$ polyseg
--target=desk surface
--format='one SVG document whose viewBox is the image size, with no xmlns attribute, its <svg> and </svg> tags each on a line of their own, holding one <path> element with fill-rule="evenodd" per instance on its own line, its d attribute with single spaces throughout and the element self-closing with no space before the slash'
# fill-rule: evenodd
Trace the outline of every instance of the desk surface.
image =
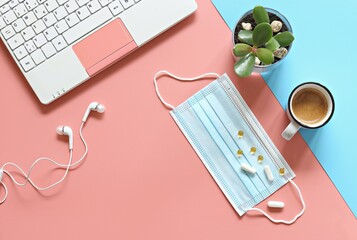
<svg viewBox="0 0 357 240">
<path fill-rule="evenodd" d="M 231 56 L 231 33 L 209 0 L 198 0 L 199 8 L 197 13 L 77 89 L 50 105 L 41 106 L 4 47 L 0 43 L 0 78 L 4 84 L 0 91 L 0 99 L 3 104 L 1 148 L 0 155 L 1 162 L 14 161 L 27 169 L 36 157 L 49 156 L 63 162 L 67 161 L 67 140 L 56 136 L 55 129 L 57 125 L 65 124 L 71 126 L 75 132 L 75 159 L 82 155 L 83 149 L 78 136 L 78 130 L 82 115 L 89 102 L 95 100 L 106 104 L 107 110 L 103 116 L 91 116 L 84 130 L 84 134 L 90 147 L 89 155 L 80 167 L 70 172 L 68 179 L 60 187 L 40 194 L 29 186 L 22 188 L 14 186 L 7 178 L 3 179 L 9 188 L 9 197 L 5 204 L 1 205 L 0 239 L 106 239 L 230 239 L 238 237 L 255 238 L 271 236 L 278 238 L 301 239 L 312 236 L 318 239 L 356 239 L 357 233 L 355 218 L 300 135 L 292 142 L 286 142 L 279 135 L 288 122 L 283 109 L 261 77 L 256 75 L 248 79 L 237 79 L 232 70 L 233 60 Z M 249 215 L 241 217 L 237 215 L 178 128 L 167 111 L 158 100 L 153 89 L 152 78 L 157 71 L 163 68 L 184 76 L 191 76 L 211 71 L 222 73 L 227 72 L 272 139 L 285 157 L 297 175 L 296 182 L 302 190 L 307 206 L 306 213 L 292 226 L 274 225 L 263 217 Z M 179 83 L 162 78 L 159 82 L 163 96 L 177 105 L 209 82 Z M 291 218 L 301 207 L 293 187 L 288 185 L 273 195 L 273 199 L 283 200 L 287 204 L 283 212 L 273 212 L 273 216 L 281 218 Z M 45 185 L 63 172 L 56 170 L 49 175 L 40 175 L 50 166 L 46 165 L 34 173 L 36 180 Z"/>
</svg>

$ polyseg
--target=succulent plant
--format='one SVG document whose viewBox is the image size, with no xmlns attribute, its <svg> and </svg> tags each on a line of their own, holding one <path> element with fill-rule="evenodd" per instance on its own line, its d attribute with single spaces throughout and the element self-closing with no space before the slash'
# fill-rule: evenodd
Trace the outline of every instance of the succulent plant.
<svg viewBox="0 0 357 240">
<path fill-rule="evenodd" d="M 294 40 L 294 36 L 289 31 L 279 32 L 281 27 L 281 23 L 274 21 L 270 23 L 269 15 L 264 7 L 260 6 L 256 6 L 253 10 L 253 15 L 256 25 L 253 30 L 240 30 L 238 34 L 238 38 L 240 42 L 235 45 L 233 49 L 233 53 L 238 59 L 234 66 L 234 69 L 237 75 L 241 77 L 245 77 L 251 75 L 257 58 L 260 60 L 263 65 L 268 65 L 273 63 L 275 58 L 274 57 L 280 58 L 284 57 L 287 51 L 286 47 L 290 45 Z M 278 31 L 276 35 L 273 34 Z"/>
</svg>

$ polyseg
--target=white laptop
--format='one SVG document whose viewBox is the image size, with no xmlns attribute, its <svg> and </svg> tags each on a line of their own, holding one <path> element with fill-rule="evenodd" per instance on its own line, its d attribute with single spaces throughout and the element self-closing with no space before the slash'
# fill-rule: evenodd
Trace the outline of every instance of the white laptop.
<svg viewBox="0 0 357 240">
<path fill-rule="evenodd" d="M 101 71 L 130 53 L 191 14 L 198 8 L 195 0 L 0 0 L 0 26 L 1 38 L 39 99 L 43 104 L 47 104 L 55 100 Z"/>
</svg>

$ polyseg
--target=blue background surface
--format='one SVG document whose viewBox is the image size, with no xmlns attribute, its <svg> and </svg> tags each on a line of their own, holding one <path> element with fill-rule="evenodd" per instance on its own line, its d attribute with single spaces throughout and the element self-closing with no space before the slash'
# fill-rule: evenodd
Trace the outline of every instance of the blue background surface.
<svg viewBox="0 0 357 240">
<path fill-rule="evenodd" d="M 284 15 L 289 21 L 293 29 L 295 40 L 291 51 L 282 64 L 274 72 L 262 75 L 266 82 L 274 93 L 281 105 L 285 108 L 290 93 L 298 84 L 310 81 L 319 82 L 328 87 L 334 96 L 336 105 L 335 113 L 331 121 L 325 126 L 317 130 L 300 130 L 305 140 L 353 212 L 357 217 L 357 175 L 356 142 L 354 138 L 357 134 L 356 114 L 357 80 L 353 73 L 357 68 L 356 50 L 357 34 L 356 28 L 357 24 L 357 1 L 353 0 L 338 1 L 334 0 L 314 1 L 309 0 L 289 1 L 266 0 L 262 1 L 252 0 L 248 1 L 238 0 L 212 0 L 218 10 L 231 30 L 242 14 L 258 5 L 275 9 Z"/>
</svg>

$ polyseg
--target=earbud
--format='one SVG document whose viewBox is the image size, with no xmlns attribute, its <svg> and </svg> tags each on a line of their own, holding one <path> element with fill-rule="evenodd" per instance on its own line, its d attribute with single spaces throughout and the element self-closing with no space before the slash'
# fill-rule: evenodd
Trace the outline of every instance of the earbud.
<svg viewBox="0 0 357 240">
<path fill-rule="evenodd" d="M 67 135 L 69 138 L 69 149 L 72 150 L 73 148 L 73 132 L 71 128 L 67 126 L 58 126 L 56 130 L 59 135 Z"/>
<path fill-rule="evenodd" d="M 103 113 L 105 110 L 105 106 L 97 102 L 92 102 L 88 107 L 83 117 L 82 121 L 85 122 L 86 122 L 87 119 L 89 115 L 92 110 L 97 112 L 99 113 Z"/>
</svg>

